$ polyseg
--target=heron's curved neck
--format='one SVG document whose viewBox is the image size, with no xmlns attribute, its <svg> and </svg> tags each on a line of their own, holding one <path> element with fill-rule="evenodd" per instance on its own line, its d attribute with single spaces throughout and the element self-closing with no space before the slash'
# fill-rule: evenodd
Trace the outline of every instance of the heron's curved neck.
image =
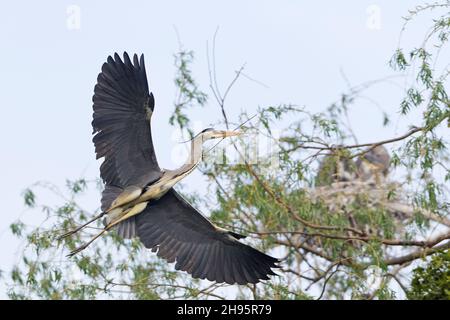
<svg viewBox="0 0 450 320">
<path fill-rule="evenodd" d="M 184 171 L 189 171 L 196 167 L 199 162 L 200 162 L 202 158 L 202 154 L 203 140 L 201 136 L 196 136 L 191 142 L 191 148 L 190 148 L 188 157 L 186 161 L 177 171 L 183 172 Z"/>
<path fill-rule="evenodd" d="M 182 166 L 177 169 L 173 170 L 164 170 L 164 173 L 160 179 L 155 183 L 148 187 L 146 190 L 136 201 L 140 202 L 149 200 L 150 199 L 158 199 L 161 197 L 172 187 L 179 181 L 188 175 L 195 168 L 202 158 L 202 149 L 203 139 L 200 135 L 192 139 L 190 152 L 187 161 Z"/>
<path fill-rule="evenodd" d="M 196 136 L 191 142 L 191 146 L 188 158 L 185 164 L 186 165 L 191 165 L 195 166 L 196 165 L 200 162 L 202 158 L 203 140 L 201 136 Z"/>
</svg>

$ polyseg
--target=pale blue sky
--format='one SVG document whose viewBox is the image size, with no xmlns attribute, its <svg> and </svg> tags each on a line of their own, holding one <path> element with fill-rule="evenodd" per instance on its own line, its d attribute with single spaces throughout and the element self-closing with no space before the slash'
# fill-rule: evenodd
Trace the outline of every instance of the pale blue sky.
<svg viewBox="0 0 450 320">
<path fill-rule="evenodd" d="M 340 72 L 342 68 L 352 84 L 395 74 L 387 63 L 397 46 L 402 20 L 408 9 L 423 1 L 285 1 L 63 1 L 53 2 L 13 1 L 2 3 L 0 13 L 0 39 L 2 46 L 0 65 L 0 132 L 2 149 L 0 153 L 2 219 L 0 223 L 0 269 L 6 269 L 14 261 L 18 243 L 8 232 L 8 227 L 23 211 L 22 191 L 35 181 L 48 180 L 62 186 L 66 178 L 73 179 L 83 175 L 89 178 L 97 177 L 99 163 L 95 159 L 91 136 L 92 93 L 101 65 L 112 52 L 144 53 L 150 86 L 157 100 L 152 129 L 157 133 L 154 139 L 158 158 L 163 167 L 171 167 L 172 129 L 167 122 L 173 107 L 175 89 L 173 83 L 173 55 L 178 47 L 174 26 L 178 29 L 184 47 L 196 51 L 194 74 L 203 88 L 208 89 L 208 75 L 206 56 L 206 42 L 211 40 L 215 31 L 219 27 L 216 48 L 218 80 L 223 88 L 234 76 L 234 71 L 246 62 L 245 74 L 266 84 L 268 88 L 244 79 L 240 80 L 228 100 L 231 116 L 236 116 L 240 110 L 254 111 L 258 106 L 287 102 L 303 105 L 313 112 L 322 110 L 348 87 Z M 360 100 L 352 116 L 356 131 L 361 141 L 372 141 L 401 133 L 414 119 L 381 130 L 381 115 L 369 100 Z M 402 92 L 396 85 L 385 84 L 367 92 L 395 119 Z M 203 121 L 205 126 L 221 117 L 212 99 L 204 110 L 191 112 L 193 119 Z M 73 3 L 81 9 L 80 30 L 68 30 L 66 8 Z M 416 23 L 405 37 L 405 43 L 420 43 L 427 27 Z M 371 4 L 380 9 L 380 30 L 367 27 L 368 14 L 367 9 Z M 88 210 L 98 207 L 98 194 L 93 194 L 86 201 Z M 193 176 L 187 180 L 194 190 L 198 184 Z M 34 221 L 28 213 L 24 218 Z"/>
</svg>

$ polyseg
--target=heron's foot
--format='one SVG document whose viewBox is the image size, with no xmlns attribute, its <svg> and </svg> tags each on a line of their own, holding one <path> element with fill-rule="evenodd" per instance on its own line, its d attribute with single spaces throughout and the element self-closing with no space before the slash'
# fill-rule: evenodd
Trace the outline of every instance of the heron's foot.
<svg viewBox="0 0 450 320">
<path fill-rule="evenodd" d="M 72 230 L 65 233 L 61 235 L 56 239 L 59 241 L 60 241 L 70 236 L 78 231 L 79 230 L 78 228 L 73 230 Z"/>
<path fill-rule="evenodd" d="M 101 213 L 85 223 L 81 225 L 80 225 L 74 229 L 65 233 L 57 238 L 58 242 L 59 241 L 77 232 L 86 227 L 91 223 L 99 219 L 105 215 L 106 213 L 107 212 L 103 212 Z"/>
<path fill-rule="evenodd" d="M 78 248 L 74 250 L 67 255 L 67 257 L 71 257 L 85 249 L 98 238 L 105 233 L 108 229 L 105 228 L 90 240 Z"/>
<path fill-rule="evenodd" d="M 76 249 L 70 252 L 67 256 L 67 257 L 71 257 L 87 248 L 88 244 L 86 244 L 88 243 L 84 244 Z"/>
</svg>

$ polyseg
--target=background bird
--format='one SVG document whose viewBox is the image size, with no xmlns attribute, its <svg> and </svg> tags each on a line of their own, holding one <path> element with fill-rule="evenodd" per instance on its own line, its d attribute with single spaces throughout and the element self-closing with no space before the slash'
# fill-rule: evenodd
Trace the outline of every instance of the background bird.
<svg viewBox="0 0 450 320">
<path fill-rule="evenodd" d="M 153 147 L 150 122 L 155 105 L 154 98 L 148 87 L 143 55 L 139 57 L 135 54 L 132 61 L 125 51 L 122 61 L 119 55 L 109 56 L 98 77 L 93 96 L 93 138 L 97 159 L 105 158 L 99 170 L 105 186 L 101 201 L 102 213 L 79 227 L 63 235 L 64 237 L 80 230 L 93 221 L 105 216 L 105 227 L 98 235 L 82 246 L 73 251 L 70 255 L 80 252 L 105 232 L 113 228 L 124 238 L 138 237 L 145 247 L 150 249 L 169 262 L 176 262 L 175 269 L 189 272 L 193 277 L 219 282 L 246 284 L 269 279 L 268 275 L 276 275 L 271 269 L 277 267 L 278 260 L 240 242 L 244 236 L 214 225 L 172 188 L 176 183 L 193 171 L 202 158 L 203 144 L 207 140 L 239 135 L 234 131 L 222 131 L 209 128 L 202 131 L 191 140 L 191 150 L 186 163 L 176 170 L 161 169 L 158 164 Z"/>
<path fill-rule="evenodd" d="M 390 162 L 391 158 L 387 149 L 382 145 L 380 145 L 368 151 L 358 158 L 356 162 L 358 177 L 364 181 L 373 180 L 378 184 L 386 178 L 389 172 L 390 166 Z"/>
<path fill-rule="evenodd" d="M 327 155 L 322 158 L 319 165 L 317 174 L 315 179 L 315 183 L 316 187 L 330 185 L 335 182 L 339 182 L 352 181 L 357 178 L 356 170 L 356 166 L 354 161 L 339 152 L 335 152 Z"/>
</svg>

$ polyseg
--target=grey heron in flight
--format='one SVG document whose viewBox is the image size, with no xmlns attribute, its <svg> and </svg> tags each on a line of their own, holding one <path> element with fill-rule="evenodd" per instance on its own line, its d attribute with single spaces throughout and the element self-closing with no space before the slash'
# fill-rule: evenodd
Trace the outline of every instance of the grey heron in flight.
<svg viewBox="0 0 450 320">
<path fill-rule="evenodd" d="M 61 238 L 71 235 L 101 217 L 105 216 L 105 227 L 99 234 L 79 248 L 71 252 L 69 256 L 78 253 L 103 234 L 114 227 L 122 238 L 138 237 L 145 247 L 150 249 L 169 262 L 176 262 L 175 269 L 186 271 L 195 278 L 207 279 L 211 281 L 242 284 L 253 283 L 269 279 L 269 275 L 275 275 L 271 268 L 277 268 L 279 260 L 265 254 L 239 241 L 243 236 L 216 226 L 206 218 L 171 187 L 192 172 L 201 160 L 203 143 L 208 140 L 238 135 L 236 131 L 225 131 L 210 129 L 205 129 L 191 140 L 191 151 L 185 164 L 174 170 L 160 169 L 153 148 L 150 122 L 154 108 L 154 98 L 148 87 L 143 55 L 139 57 L 135 54 L 132 61 L 125 51 L 123 61 L 117 53 L 113 57 L 109 56 L 98 76 L 93 98 L 93 138 L 97 159 L 105 158 L 100 167 L 100 174 L 105 186 L 101 201 L 101 214 L 75 229 L 64 234 Z"/>
</svg>

